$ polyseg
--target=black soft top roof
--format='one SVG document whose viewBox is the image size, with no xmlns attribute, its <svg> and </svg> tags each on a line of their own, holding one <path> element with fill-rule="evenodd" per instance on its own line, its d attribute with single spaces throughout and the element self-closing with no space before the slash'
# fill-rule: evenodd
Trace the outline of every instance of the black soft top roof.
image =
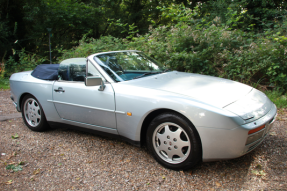
<svg viewBox="0 0 287 191">
<path fill-rule="evenodd" d="M 31 74 L 33 77 L 44 80 L 57 80 L 58 78 L 58 72 L 59 64 L 41 64 L 43 65 L 38 65 Z"/>
</svg>

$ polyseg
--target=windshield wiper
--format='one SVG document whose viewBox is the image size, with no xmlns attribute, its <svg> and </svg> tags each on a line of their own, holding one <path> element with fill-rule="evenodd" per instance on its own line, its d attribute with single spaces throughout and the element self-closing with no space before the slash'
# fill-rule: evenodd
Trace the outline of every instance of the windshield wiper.
<svg viewBox="0 0 287 191">
<path fill-rule="evenodd" d="M 132 79 L 137 79 L 143 77 L 147 75 L 153 74 L 157 74 L 161 72 L 148 72 L 146 73 L 145 73 L 141 75 L 135 77 Z"/>
<path fill-rule="evenodd" d="M 168 69 L 167 67 L 165 70 L 160 73 L 164 73 L 170 71 L 169 67 Z"/>
</svg>

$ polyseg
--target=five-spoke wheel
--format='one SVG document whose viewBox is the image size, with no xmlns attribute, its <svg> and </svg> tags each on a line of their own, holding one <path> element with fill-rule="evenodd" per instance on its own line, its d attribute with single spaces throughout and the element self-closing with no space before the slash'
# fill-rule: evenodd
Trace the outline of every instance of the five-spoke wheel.
<svg viewBox="0 0 287 191">
<path fill-rule="evenodd" d="M 166 167 L 175 170 L 185 170 L 190 168 L 200 161 L 201 157 L 201 148 L 199 138 L 197 133 L 193 125 L 187 120 L 183 117 L 179 115 L 174 113 L 169 112 L 160 115 L 154 118 L 150 125 L 148 129 L 147 136 L 147 142 L 148 148 L 151 152 L 156 160 L 161 164 Z"/>
</svg>

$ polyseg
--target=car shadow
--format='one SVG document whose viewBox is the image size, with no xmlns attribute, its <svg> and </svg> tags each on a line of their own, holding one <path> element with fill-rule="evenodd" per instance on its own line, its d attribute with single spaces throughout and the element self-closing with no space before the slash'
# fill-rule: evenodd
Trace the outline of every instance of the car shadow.
<svg viewBox="0 0 287 191">
<path fill-rule="evenodd" d="M 260 180 L 275 179 L 271 176 L 283 176 L 279 179 L 284 183 L 284 177 L 286 177 L 287 145 L 286 133 L 282 135 L 276 135 L 271 132 L 271 134 L 267 136 L 265 140 L 256 149 L 245 155 L 235 159 L 217 161 L 215 162 L 202 162 L 198 164 L 192 169 L 180 172 L 178 176 L 183 177 L 188 182 L 194 183 L 199 179 L 204 182 L 207 188 L 213 188 L 216 184 L 218 188 L 225 189 L 249 189 L 252 182 L 251 179 L 262 179 Z M 127 142 L 111 137 L 76 130 L 66 127 L 45 132 L 45 133 L 59 137 L 66 138 L 64 134 L 72 135 L 73 138 L 88 139 L 93 141 L 91 142 L 86 142 L 84 148 L 90 151 L 90 155 L 96 154 L 99 149 L 97 145 L 101 145 L 101 153 L 105 153 L 106 150 L 108 150 L 116 155 L 122 160 L 129 158 L 131 163 L 140 160 L 139 167 L 154 169 L 160 173 L 163 171 L 168 174 L 173 175 L 178 172 L 172 170 L 166 169 L 157 163 L 145 147 L 140 148 L 132 145 Z M 112 163 L 118 163 L 118 160 L 115 159 Z M 130 156 L 123 153 L 131 153 Z M 278 184 L 278 188 L 280 188 L 280 181 Z M 103 147 L 102 141 L 105 143 Z"/>
</svg>

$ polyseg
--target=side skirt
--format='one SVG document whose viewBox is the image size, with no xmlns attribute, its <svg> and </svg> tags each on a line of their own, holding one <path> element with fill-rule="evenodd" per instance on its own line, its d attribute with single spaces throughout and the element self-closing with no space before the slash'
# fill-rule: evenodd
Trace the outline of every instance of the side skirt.
<svg viewBox="0 0 287 191">
<path fill-rule="evenodd" d="M 55 129 L 58 128 L 65 128 L 72 129 L 85 132 L 91 133 L 97 135 L 99 135 L 105 137 L 114 138 L 123 141 L 127 142 L 132 145 L 139 147 L 141 147 L 141 145 L 140 141 L 135 141 L 127 138 L 120 135 L 117 135 L 100 131 L 89 129 L 72 125 L 63 123 L 55 122 L 49 122 L 47 123 L 51 126 L 50 127 Z"/>
</svg>

